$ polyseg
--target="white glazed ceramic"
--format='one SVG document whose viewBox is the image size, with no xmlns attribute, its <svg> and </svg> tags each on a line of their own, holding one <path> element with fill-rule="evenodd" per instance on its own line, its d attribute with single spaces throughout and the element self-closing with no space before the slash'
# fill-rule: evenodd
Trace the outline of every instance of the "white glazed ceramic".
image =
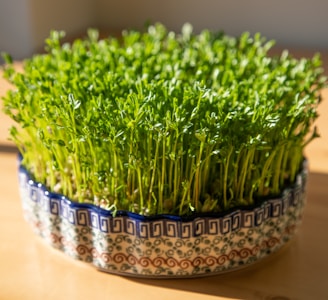
<svg viewBox="0 0 328 300">
<path fill-rule="evenodd" d="M 222 273 L 250 265 L 278 250 L 293 236 L 300 223 L 305 202 L 306 168 L 298 175 L 295 184 L 285 189 L 281 197 L 268 199 L 258 206 L 238 209 L 222 214 L 201 214 L 188 217 L 165 215 L 146 217 L 120 210 L 114 218 L 109 211 L 92 205 L 75 203 L 58 194 L 48 191 L 43 185 L 33 181 L 24 168 L 20 165 L 19 172 L 20 191 L 25 218 L 35 232 L 53 247 L 59 249 L 71 257 L 89 263 L 104 271 L 123 275 L 147 277 L 191 277 Z"/>
</svg>

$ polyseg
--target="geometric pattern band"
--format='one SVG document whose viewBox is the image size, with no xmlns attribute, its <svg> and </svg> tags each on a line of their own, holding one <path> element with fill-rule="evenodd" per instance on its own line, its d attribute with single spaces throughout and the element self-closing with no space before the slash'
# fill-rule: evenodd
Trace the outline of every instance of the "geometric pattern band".
<svg viewBox="0 0 328 300">
<path fill-rule="evenodd" d="M 148 218 L 125 216 L 125 215 L 113 217 L 101 213 L 101 209 L 79 205 L 46 190 L 45 187 L 32 181 L 27 173 L 24 169 L 20 168 L 19 175 L 20 187 L 25 197 L 27 197 L 44 212 L 62 217 L 67 220 L 72 224 L 79 226 L 85 226 L 93 228 L 109 234 L 114 233 L 124 233 L 143 238 L 169 237 L 188 238 L 204 235 L 217 235 L 226 234 L 242 228 L 251 228 L 260 225 L 268 219 L 279 217 L 285 214 L 289 207 L 296 206 L 304 199 L 305 179 L 304 174 L 298 174 L 297 183 L 293 188 L 289 188 L 284 191 L 282 197 L 267 200 L 258 207 L 250 210 L 244 209 L 240 209 L 218 217 L 208 217 L 196 218 L 189 220 L 177 220 L 168 218 L 164 218 L 146 219 Z"/>
</svg>

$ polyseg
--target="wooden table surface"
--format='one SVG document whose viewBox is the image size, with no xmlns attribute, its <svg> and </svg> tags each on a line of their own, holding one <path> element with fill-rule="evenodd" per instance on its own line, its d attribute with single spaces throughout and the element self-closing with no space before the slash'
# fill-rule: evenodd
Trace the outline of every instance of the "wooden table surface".
<svg viewBox="0 0 328 300">
<path fill-rule="evenodd" d="M 181 299 L 299 299 L 328 299 L 328 148 L 328 88 L 323 93 L 323 101 L 320 108 L 320 116 L 317 122 L 321 137 L 310 144 L 306 152 L 310 162 L 310 175 L 308 187 L 308 199 L 302 224 L 300 230 L 294 239 L 279 252 L 249 268 L 221 275 L 195 279 L 171 279 L 163 280 L 126 278 L 101 272 L 90 266 L 78 261 L 72 260 L 59 251 L 51 248 L 40 238 L 32 233 L 31 229 L 23 219 L 18 192 L 16 151 L 12 144 L 6 140 L 11 121 L 0 112 L 0 221 L 0 299 L 12 300 L 17 299 L 96 299 Z M 0 97 L 9 87 L 0 74 Z M 311 55 L 311 51 L 303 51 L 295 54 L 304 56 Z M 328 61 L 328 51 L 323 53 L 325 67 Z"/>
</svg>

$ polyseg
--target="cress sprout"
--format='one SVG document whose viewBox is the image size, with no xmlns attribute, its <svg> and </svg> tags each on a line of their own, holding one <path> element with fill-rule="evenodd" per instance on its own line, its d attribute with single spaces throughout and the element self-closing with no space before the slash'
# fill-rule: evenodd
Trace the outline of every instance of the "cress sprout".
<svg viewBox="0 0 328 300">
<path fill-rule="evenodd" d="M 310 59 L 295 59 L 286 50 L 279 56 L 272 57 L 267 53 L 274 44 L 258 34 L 252 36 L 248 33 L 233 37 L 205 30 L 198 34 L 193 34 L 191 25 L 186 24 L 180 33 L 170 32 L 160 23 L 148 27 L 146 32 L 124 31 L 120 38 L 112 37 L 99 39 L 97 30 L 89 30 L 87 38 L 62 44 L 63 32 L 53 31 L 46 41 L 46 52 L 25 60 L 23 73 L 15 71 L 9 56 L 5 54 L 4 76 L 16 87 L 3 98 L 5 112 L 19 124 L 10 131 L 11 138 L 16 144 L 23 158 L 22 163 L 37 181 L 75 201 L 95 204 L 113 211 L 126 210 L 144 215 L 169 214 L 185 215 L 194 212 L 222 212 L 237 206 L 253 205 L 265 197 L 278 195 L 286 185 L 292 184 L 302 165 L 304 147 L 318 135 L 313 123 L 316 118 L 320 91 L 325 83 L 319 54 Z"/>
</svg>

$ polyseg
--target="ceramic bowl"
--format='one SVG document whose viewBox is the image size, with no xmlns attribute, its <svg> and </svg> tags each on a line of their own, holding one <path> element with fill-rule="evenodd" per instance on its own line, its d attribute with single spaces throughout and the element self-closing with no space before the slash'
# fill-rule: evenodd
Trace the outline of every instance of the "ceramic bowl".
<svg viewBox="0 0 328 300">
<path fill-rule="evenodd" d="M 305 202 L 305 196 L 307 171 L 305 167 L 298 175 L 295 184 L 286 188 L 280 197 L 267 199 L 257 206 L 236 209 L 222 214 L 202 214 L 185 217 L 170 215 L 162 215 L 147 217 L 120 210 L 115 217 L 108 211 L 92 205 L 73 202 L 61 195 L 51 192 L 43 185 L 34 181 L 23 167 L 19 165 L 19 178 L 21 198 L 25 218 L 36 233 L 52 246 L 62 251 L 71 257 L 93 265 L 103 271 L 122 275 L 159 278 L 178 277 L 191 277 L 217 274 L 238 269 L 252 264 L 277 251 L 292 238 L 300 223 Z"/>
</svg>

